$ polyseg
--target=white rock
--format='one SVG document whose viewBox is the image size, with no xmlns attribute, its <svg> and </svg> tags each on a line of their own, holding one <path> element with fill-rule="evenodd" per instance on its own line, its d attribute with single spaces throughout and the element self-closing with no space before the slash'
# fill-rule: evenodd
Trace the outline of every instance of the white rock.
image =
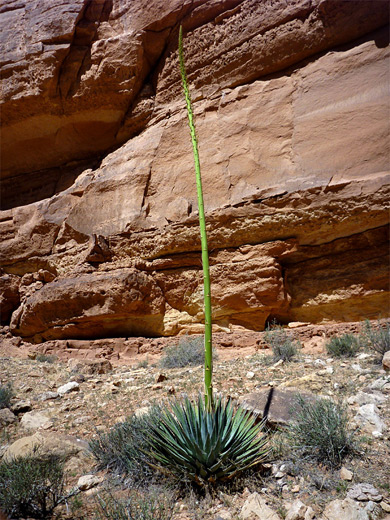
<svg viewBox="0 0 390 520">
<path fill-rule="evenodd" d="M 371 433 L 375 431 L 382 433 L 385 428 L 385 424 L 384 423 L 378 414 L 378 410 L 374 403 L 371 403 L 360 406 L 360 407 L 355 417 L 354 418 L 357 424 L 361 424 L 363 429 Z"/>
<path fill-rule="evenodd" d="M 390 377 L 382 377 L 378 379 L 377 379 L 370 384 L 369 388 L 371 389 L 378 390 L 382 390 L 388 385 L 390 385 Z"/>
<path fill-rule="evenodd" d="M 26 429 L 31 430 L 36 430 L 40 428 L 46 429 L 52 426 L 52 422 L 50 418 L 44 414 L 39 412 L 31 411 L 33 412 L 28 412 L 24 414 L 20 422 L 21 426 L 22 426 Z"/>
<path fill-rule="evenodd" d="M 79 387 L 80 388 L 78 383 L 74 381 L 73 381 L 66 383 L 67 384 L 61 386 L 57 389 L 57 393 L 62 396 L 73 391 L 79 391 Z"/>
<path fill-rule="evenodd" d="M 249 379 L 253 379 L 255 377 L 255 373 L 252 371 L 248 371 L 246 375 L 246 378 Z"/>
<path fill-rule="evenodd" d="M 289 509 L 285 518 L 285 520 L 305 520 L 305 515 L 307 510 L 307 506 L 302 502 L 298 499 L 297 498 L 291 505 Z"/>
<path fill-rule="evenodd" d="M 280 520 L 279 515 L 272 509 L 268 506 L 266 500 L 258 493 L 254 492 L 248 497 L 243 506 L 240 514 L 240 518 L 244 520 L 249 519 L 252 515 L 256 515 L 259 519 L 264 520 Z"/>
<path fill-rule="evenodd" d="M 383 436 L 382 432 L 374 430 L 372 433 L 372 436 L 375 438 L 379 438 L 383 437 Z"/>
<path fill-rule="evenodd" d="M 367 404 L 373 403 L 376 404 L 380 404 L 386 401 L 386 397 L 381 393 L 371 393 L 359 392 L 354 396 L 352 396 L 347 400 L 348 404 L 357 404 L 361 406 Z"/>
<path fill-rule="evenodd" d="M 45 401 L 53 399 L 56 399 L 61 396 L 58 393 L 58 392 L 47 391 L 39 396 L 38 399 L 40 401 Z"/>
<path fill-rule="evenodd" d="M 335 500 L 329 503 L 326 507 L 323 513 L 323 520 L 371 520 L 372 516 L 372 505 L 364 504 L 360 504 L 356 502 L 350 498 L 346 498 L 345 500 Z"/>
<path fill-rule="evenodd" d="M 101 478 L 95 475 L 89 474 L 83 476 L 79 478 L 77 485 L 77 486 L 81 491 L 85 491 L 94 487 L 101 483 L 103 480 L 102 476 Z"/>
</svg>

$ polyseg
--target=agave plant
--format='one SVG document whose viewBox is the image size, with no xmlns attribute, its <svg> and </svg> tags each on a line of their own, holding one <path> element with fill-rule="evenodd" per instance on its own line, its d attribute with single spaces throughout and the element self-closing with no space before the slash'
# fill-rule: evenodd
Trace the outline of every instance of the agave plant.
<svg viewBox="0 0 390 520">
<path fill-rule="evenodd" d="M 212 407 L 199 396 L 197 403 L 192 403 L 187 396 L 182 402 L 176 401 L 166 406 L 163 410 L 160 422 L 152 426 L 150 434 L 150 444 L 152 448 L 150 453 L 157 462 L 157 468 L 162 471 L 171 473 L 182 479 L 190 480 L 201 486 L 230 479 L 245 470 L 264 461 L 268 452 L 266 436 L 260 436 L 263 424 L 256 425 L 254 418 L 241 408 L 235 410 L 231 401 L 220 398 L 214 401 Z"/>
</svg>

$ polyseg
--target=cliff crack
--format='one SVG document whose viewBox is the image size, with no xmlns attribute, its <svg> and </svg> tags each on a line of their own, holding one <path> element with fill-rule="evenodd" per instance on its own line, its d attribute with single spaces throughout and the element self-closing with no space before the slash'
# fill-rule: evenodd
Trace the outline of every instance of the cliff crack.
<svg viewBox="0 0 390 520">
<path fill-rule="evenodd" d="M 59 91 L 61 98 L 66 98 L 72 96 L 80 83 L 81 76 L 90 67 L 91 48 L 92 44 L 96 37 L 97 30 L 101 22 L 107 20 L 112 9 L 113 5 L 113 0 L 84 0 L 84 4 L 76 24 L 72 40 L 70 44 L 69 51 L 60 68 L 57 87 Z"/>
</svg>

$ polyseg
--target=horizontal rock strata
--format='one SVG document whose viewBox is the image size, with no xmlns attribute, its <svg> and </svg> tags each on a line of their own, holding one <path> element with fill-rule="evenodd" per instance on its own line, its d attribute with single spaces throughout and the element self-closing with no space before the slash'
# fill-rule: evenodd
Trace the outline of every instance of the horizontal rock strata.
<svg viewBox="0 0 390 520">
<path fill-rule="evenodd" d="M 168 336 L 184 332 L 202 332 L 203 292 L 193 159 L 177 64 L 177 28 L 183 22 L 185 33 L 185 53 L 199 138 L 210 254 L 214 323 L 216 331 L 262 330 L 269 321 L 349 321 L 389 316 L 389 88 L 388 3 L 379 1 L 340 2 L 333 0 L 259 2 L 252 0 L 154 2 L 57 0 L 53 3 L 8 1 L 0 8 L 3 84 L 2 126 L 3 208 L 0 214 L 0 290 L 2 323 L 10 323 L 12 333 L 33 341 L 138 336 Z"/>
</svg>

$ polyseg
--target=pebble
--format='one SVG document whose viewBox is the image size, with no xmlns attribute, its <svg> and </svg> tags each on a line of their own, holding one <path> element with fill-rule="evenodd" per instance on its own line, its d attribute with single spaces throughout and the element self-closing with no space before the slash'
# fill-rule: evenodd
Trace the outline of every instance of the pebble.
<svg viewBox="0 0 390 520">
<path fill-rule="evenodd" d="M 340 471 L 340 479 L 348 481 L 351 481 L 353 477 L 353 472 L 344 467 L 342 467 Z"/>
</svg>

